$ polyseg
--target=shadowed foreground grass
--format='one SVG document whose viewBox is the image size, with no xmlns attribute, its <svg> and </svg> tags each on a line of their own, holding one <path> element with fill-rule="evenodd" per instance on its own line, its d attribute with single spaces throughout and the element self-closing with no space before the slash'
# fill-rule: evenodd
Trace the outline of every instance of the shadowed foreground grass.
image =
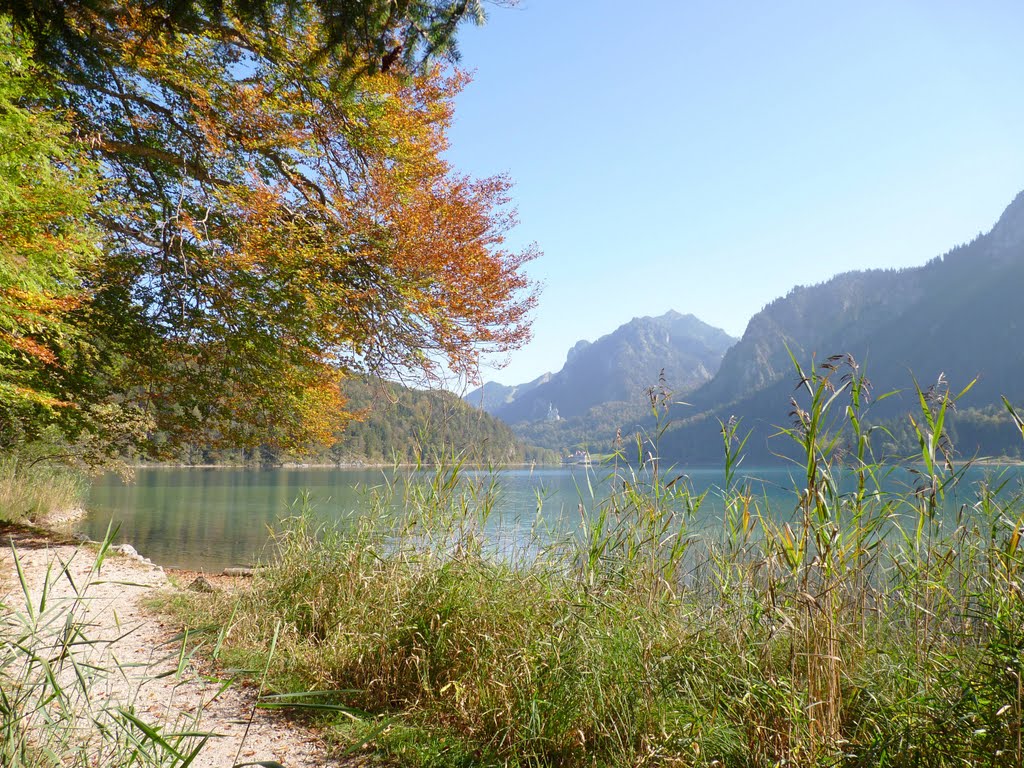
<svg viewBox="0 0 1024 768">
<path fill-rule="evenodd" d="M 18 522 L 68 510 L 80 505 L 85 494 L 86 484 L 82 474 L 66 467 L 49 463 L 35 463 L 16 454 L 0 455 L 0 522 Z"/>
<path fill-rule="evenodd" d="M 343 751 L 398 765 L 630 766 L 635 765 L 752 766 L 904 766 L 1021 765 L 1024 637 L 1021 537 L 1024 509 L 1019 492 L 989 484 L 956 492 L 964 502 L 952 522 L 939 512 L 960 475 L 950 462 L 941 422 L 956 398 L 944 389 L 920 391 L 918 483 L 901 494 L 882 491 L 888 467 L 872 461 L 862 413 L 868 392 L 852 359 L 835 359 L 804 377 L 804 395 L 782 437 L 795 442 L 805 458 L 792 509 L 766 511 L 734 474 L 743 437 L 736 424 L 723 424 L 725 516 L 717 533 L 689 534 L 688 525 L 703 501 L 677 474 L 666 474 L 650 459 L 642 471 L 613 465 L 613 491 L 567 533 L 535 530 L 516 545 L 495 546 L 486 529 L 494 489 L 461 480 L 458 465 L 439 468 L 433 481 L 383 491 L 406 494 L 406 511 L 394 516 L 381 498 L 372 513 L 331 530 L 314 530 L 307 510 L 282 523 L 276 554 L 241 593 L 183 598 L 176 608 L 190 626 L 213 626 L 219 637 L 215 653 L 224 667 L 267 670 L 264 705 L 317 713 Z M 660 435 L 638 445 L 639 466 Z"/>
</svg>

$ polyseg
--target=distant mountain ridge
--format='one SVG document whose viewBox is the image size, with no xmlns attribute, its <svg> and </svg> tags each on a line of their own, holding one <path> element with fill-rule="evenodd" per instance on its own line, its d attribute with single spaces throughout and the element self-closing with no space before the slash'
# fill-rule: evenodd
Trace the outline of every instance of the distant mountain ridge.
<svg viewBox="0 0 1024 768">
<path fill-rule="evenodd" d="M 763 438 L 770 424 L 784 424 L 795 381 L 790 351 L 803 366 L 837 353 L 851 353 L 863 366 L 877 393 L 912 387 L 912 375 L 923 387 L 935 382 L 942 373 L 956 389 L 979 377 L 966 404 L 981 407 L 995 406 L 1003 395 L 1018 403 L 1024 399 L 1024 324 L 1021 311 L 1024 292 L 1024 192 L 1016 196 L 990 231 L 918 267 L 899 270 L 875 270 L 843 273 L 817 286 L 798 286 L 752 317 L 740 341 L 727 352 L 715 377 L 689 397 L 693 408 L 673 414 L 683 422 L 667 436 L 666 451 L 680 459 L 704 462 L 721 459 L 715 439 L 719 420 L 735 415 L 758 427 L 760 436 L 749 444 L 762 458 L 772 455 Z M 908 397 L 894 397 L 872 408 L 876 419 L 897 418 L 915 405 Z M 981 442 L 960 447 L 966 454 L 992 449 Z"/>
<path fill-rule="evenodd" d="M 772 302 L 751 319 L 741 339 L 727 351 L 716 375 L 695 395 L 701 404 L 721 404 L 730 402 L 760 389 L 790 374 L 793 368 L 789 355 L 790 350 L 800 360 L 834 340 L 845 345 L 870 338 L 903 312 L 906 302 L 920 300 L 924 288 L 909 270 L 905 272 L 871 270 L 841 274 L 817 286 L 796 286 L 785 296 Z"/>
<path fill-rule="evenodd" d="M 548 373 L 526 384 L 512 387 L 489 383 L 467 394 L 464 400 L 511 424 L 581 417 L 592 409 L 609 403 L 637 401 L 648 387 L 656 385 L 662 372 L 673 389 L 680 393 L 691 391 L 712 378 L 727 350 L 736 340 L 720 329 L 710 326 L 692 315 L 670 311 L 659 317 L 637 317 L 594 342 L 578 341 L 568 352 L 565 364 L 557 373 Z"/>
<path fill-rule="evenodd" d="M 551 379 L 552 373 L 545 373 L 532 381 L 519 385 L 509 386 L 494 382 L 487 382 L 463 397 L 465 401 L 492 415 L 499 409 L 511 403 L 518 397 Z"/>
</svg>

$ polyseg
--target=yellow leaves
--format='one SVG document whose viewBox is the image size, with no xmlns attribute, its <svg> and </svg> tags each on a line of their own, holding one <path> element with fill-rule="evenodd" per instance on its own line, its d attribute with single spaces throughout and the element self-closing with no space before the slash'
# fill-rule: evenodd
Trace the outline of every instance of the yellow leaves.
<svg viewBox="0 0 1024 768">
<path fill-rule="evenodd" d="M 24 387 L 12 387 L 16 396 L 28 403 L 41 406 L 48 409 L 59 408 L 76 408 L 74 403 L 51 396 L 37 390 Z"/>
<path fill-rule="evenodd" d="M 55 313 L 65 313 L 80 307 L 85 296 L 84 292 L 72 295 L 57 295 L 47 291 L 30 291 L 14 286 L 0 288 L 0 307 L 8 312 L 19 311 L 40 315 Z"/>
<path fill-rule="evenodd" d="M 505 231 L 514 221 L 514 215 L 503 215 L 500 210 L 508 197 L 509 182 L 503 176 L 475 181 L 452 175 L 441 165 L 420 170 L 415 187 L 400 178 L 397 186 L 385 167 L 376 174 L 373 199 L 389 226 L 390 241 L 389 264 L 407 276 L 415 289 L 405 295 L 411 312 L 424 320 L 429 328 L 434 348 L 446 355 L 456 371 L 465 372 L 473 365 L 481 342 L 492 351 L 508 351 L 526 340 L 528 332 L 527 314 L 535 302 L 535 293 L 520 268 L 537 254 L 533 250 L 515 254 L 502 250 Z"/>
<path fill-rule="evenodd" d="M 1007 552 L 1011 557 L 1016 554 L 1020 541 L 1022 533 L 1024 533 L 1024 514 L 1018 518 L 1015 524 L 1009 540 L 1007 544 Z"/>
<path fill-rule="evenodd" d="M 524 342 L 535 294 L 521 268 L 536 252 L 511 253 L 502 247 L 515 214 L 505 210 L 510 185 L 506 178 L 475 180 L 455 175 L 443 157 L 455 97 L 469 77 L 434 69 L 419 75 L 373 74 L 339 78 L 334 56 L 317 56 L 330 32 L 313 7 L 250 36 L 229 15 L 215 26 L 196 20 L 170 34 L 153 19 L 154 8 L 128 4 L 113 21 L 82 17 L 84 31 L 94 22 L 111 63 L 91 85 L 70 88 L 85 132 L 97 137 L 93 147 L 110 172 L 106 193 L 118 203 L 109 241 L 119 260 L 105 263 L 103 277 L 134 302 L 130 308 L 154 329 L 158 354 L 133 369 L 134 380 L 171 436 L 205 434 L 210 440 L 275 441 L 291 446 L 331 438 L 344 412 L 337 381 L 340 369 L 428 368 L 446 360 L 456 371 L 470 371 L 481 351 L 506 351 Z"/>
</svg>

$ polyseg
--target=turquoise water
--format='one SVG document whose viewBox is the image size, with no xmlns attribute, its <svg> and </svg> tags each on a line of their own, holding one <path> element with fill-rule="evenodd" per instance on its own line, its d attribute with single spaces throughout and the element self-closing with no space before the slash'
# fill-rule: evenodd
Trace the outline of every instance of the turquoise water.
<svg viewBox="0 0 1024 768">
<path fill-rule="evenodd" d="M 118 542 L 128 542 L 160 565 L 211 570 L 253 563 L 265 549 L 271 529 L 301 494 L 307 493 L 319 516 L 326 522 L 367 508 L 369 495 L 394 479 L 394 471 L 315 468 L 238 469 L 234 468 L 149 468 L 136 470 L 134 480 L 126 484 L 115 476 L 102 477 L 94 483 L 80 530 L 96 540 L 102 537 L 110 524 L 118 525 Z M 550 524 L 560 519 L 569 525 L 578 524 L 581 515 L 590 515 L 609 489 L 606 468 L 509 469 L 494 473 L 467 471 L 466 479 L 479 485 L 495 484 L 497 502 L 490 529 L 527 530 L 539 517 Z M 755 493 L 777 518 L 790 515 L 795 508 L 798 468 L 748 468 L 742 475 L 749 479 Z M 708 493 L 691 526 L 697 530 L 720 522 L 722 470 L 693 468 L 684 474 L 696 493 Z M 972 468 L 957 492 L 948 497 L 946 514 L 951 515 L 960 507 L 974 503 L 974 481 L 999 475 L 1008 481 L 1007 490 L 1019 489 L 1024 473 L 1021 467 L 1005 468 Z M 915 479 L 902 470 L 889 481 L 893 490 L 905 490 Z"/>
</svg>

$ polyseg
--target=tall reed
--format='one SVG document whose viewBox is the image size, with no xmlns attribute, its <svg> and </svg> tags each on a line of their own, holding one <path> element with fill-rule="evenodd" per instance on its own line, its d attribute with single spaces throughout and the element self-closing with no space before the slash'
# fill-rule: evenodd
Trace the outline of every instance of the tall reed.
<svg viewBox="0 0 1024 768">
<path fill-rule="evenodd" d="M 31 460 L 17 454 L 0 455 L 0 522 L 17 522 L 41 517 L 52 513 L 66 511 L 80 505 L 84 497 L 86 488 L 83 476 L 78 472 L 62 465 Z"/>
<path fill-rule="evenodd" d="M 801 384 L 779 437 L 798 449 L 792 505 L 770 508 L 737 473 L 746 435 L 734 419 L 722 424 L 725 472 L 716 494 L 724 518 L 719 529 L 696 524 L 708 503 L 680 471 L 662 465 L 657 449 L 671 395 L 663 386 L 650 393 L 657 426 L 609 464 L 605 497 L 596 498 L 591 481 L 579 494 L 580 521 L 541 527 L 509 549 L 491 546 L 496 486 L 490 479 L 469 479 L 457 462 L 438 467 L 425 485 L 411 480 L 380 488 L 373 510 L 336 528 L 317 528 L 306 500 L 281 527 L 274 556 L 238 596 L 191 596 L 176 606 L 186 621 L 213 620 L 225 629 L 222 659 L 235 668 L 268 665 L 269 706 L 296 706 L 332 719 L 342 751 L 371 751 L 405 765 L 606 766 L 659 765 L 746 766 L 905 766 L 1020 765 L 1024 623 L 1021 491 L 996 478 L 967 490 L 942 426 L 957 398 L 944 386 L 917 391 L 919 412 L 913 417 L 923 455 L 899 469 L 872 453 L 871 386 L 854 359 L 841 355 L 797 371 Z M 393 494 L 405 495 L 405 511 L 388 512 Z M 908 469 L 913 480 L 904 491 L 890 489 Z M 277 651 L 269 662 L 265 650 L 273 637 Z"/>
</svg>

